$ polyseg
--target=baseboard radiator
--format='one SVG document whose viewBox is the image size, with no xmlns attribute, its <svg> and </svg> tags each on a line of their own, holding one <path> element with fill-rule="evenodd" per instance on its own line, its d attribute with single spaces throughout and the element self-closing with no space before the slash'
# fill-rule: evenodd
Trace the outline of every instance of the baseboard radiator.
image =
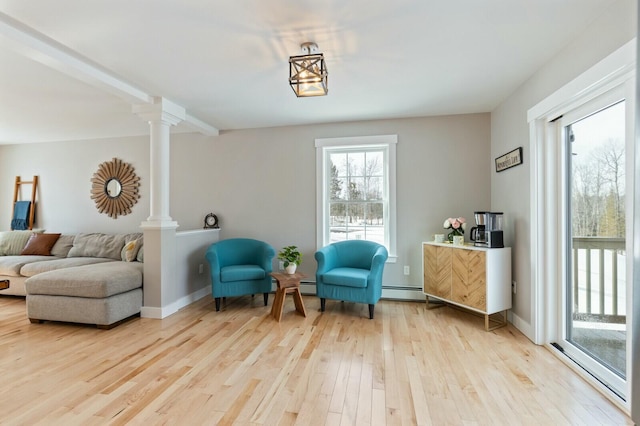
<svg viewBox="0 0 640 426">
<path fill-rule="evenodd" d="M 421 287 L 412 287 L 390 286 L 383 286 L 382 291 L 382 299 L 395 300 L 420 301 L 425 301 L 426 299 Z M 300 285 L 301 293 L 304 295 L 316 295 L 316 285 L 315 281 L 307 281 L 303 280 Z"/>
</svg>

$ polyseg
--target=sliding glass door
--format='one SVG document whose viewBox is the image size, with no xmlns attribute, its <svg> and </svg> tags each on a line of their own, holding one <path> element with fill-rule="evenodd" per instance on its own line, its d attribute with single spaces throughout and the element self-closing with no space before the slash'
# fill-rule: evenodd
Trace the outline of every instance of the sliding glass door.
<svg viewBox="0 0 640 426">
<path fill-rule="evenodd" d="M 632 221 L 632 200 L 627 200 L 628 186 L 627 171 L 632 148 L 629 136 L 629 103 L 625 99 L 625 91 L 619 88 L 566 114 L 560 119 L 564 154 L 564 209 L 562 229 L 564 234 L 562 318 L 558 335 L 563 337 L 556 344 L 571 358 L 622 398 L 626 398 L 627 363 L 629 355 L 629 319 L 627 315 L 627 302 L 630 298 L 630 276 L 632 257 L 627 243 Z"/>
</svg>

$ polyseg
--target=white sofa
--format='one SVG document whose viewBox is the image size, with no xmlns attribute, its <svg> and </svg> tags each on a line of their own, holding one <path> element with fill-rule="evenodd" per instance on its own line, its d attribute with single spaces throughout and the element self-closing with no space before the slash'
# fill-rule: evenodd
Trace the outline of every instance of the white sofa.
<svg viewBox="0 0 640 426">
<path fill-rule="evenodd" d="M 142 305 L 143 265 L 142 233 L 122 234 L 106 234 L 98 233 L 71 235 L 60 235 L 50 249 L 50 254 L 16 254 L 20 247 L 22 236 L 14 233 L 28 231 L 11 231 L 11 233 L 0 233 L 0 255 L 0 276 L 0 280 L 9 280 L 9 288 L 1 291 L 0 296 L 11 295 L 26 296 L 27 316 L 32 322 L 61 321 L 94 324 L 101 328 L 109 328 L 122 320 L 139 313 Z M 21 251 L 28 252 L 30 240 Z M 6 239 L 13 239 L 12 244 L 7 244 Z"/>
</svg>

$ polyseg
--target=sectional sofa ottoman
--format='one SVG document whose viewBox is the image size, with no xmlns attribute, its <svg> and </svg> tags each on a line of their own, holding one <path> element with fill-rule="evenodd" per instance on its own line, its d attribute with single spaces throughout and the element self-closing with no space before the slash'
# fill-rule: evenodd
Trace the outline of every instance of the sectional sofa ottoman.
<svg viewBox="0 0 640 426">
<path fill-rule="evenodd" d="M 41 253 L 29 255 L 28 242 L 23 250 L 26 254 L 15 255 L 15 248 L 7 255 L 7 244 L 3 244 L 4 233 L 0 233 L 0 253 L 4 250 L 4 256 L 0 256 L 0 279 L 9 279 L 10 289 L 2 290 L 1 295 L 26 295 L 27 315 L 31 322 L 55 321 L 94 324 L 101 328 L 110 328 L 125 319 L 140 313 L 142 304 L 143 268 L 143 246 L 141 233 L 125 234 L 108 234 L 96 233 L 72 235 L 59 235 L 48 256 Z"/>
<path fill-rule="evenodd" d="M 55 270 L 30 277 L 26 282 L 26 302 L 28 319 L 34 324 L 45 320 L 95 324 L 100 328 L 109 328 L 123 320 L 139 313 L 143 302 L 142 283 L 142 263 L 130 264 L 116 261 Z"/>
</svg>

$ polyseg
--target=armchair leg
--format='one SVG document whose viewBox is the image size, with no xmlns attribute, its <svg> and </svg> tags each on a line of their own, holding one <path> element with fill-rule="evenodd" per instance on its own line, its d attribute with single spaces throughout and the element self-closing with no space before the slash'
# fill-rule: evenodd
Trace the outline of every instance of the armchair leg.
<svg viewBox="0 0 640 426">
<path fill-rule="evenodd" d="M 321 304 L 321 312 L 324 312 L 325 310 L 325 306 L 326 300 L 325 298 L 321 298 L 320 300 Z"/>
<path fill-rule="evenodd" d="M 266 306 L 268 305 L 268 301 L 269 293 L 266 292 L 263 294 L 264 298 L 264 305 Z"/>
<path fill-rule="evenodd" d="M 220 311 L 220 308 L 221 298 L 217 297 L 219 298 L 215 298 L 215 301 L 216 311 Z"/>
<path fill-rule="evenodd" d="M 375 305 L 374 304 L 370 304 L 368 305 L 369 309 L 369 319 L 373 319 L 374 317 L 374 309 Z"/>
</svg>

